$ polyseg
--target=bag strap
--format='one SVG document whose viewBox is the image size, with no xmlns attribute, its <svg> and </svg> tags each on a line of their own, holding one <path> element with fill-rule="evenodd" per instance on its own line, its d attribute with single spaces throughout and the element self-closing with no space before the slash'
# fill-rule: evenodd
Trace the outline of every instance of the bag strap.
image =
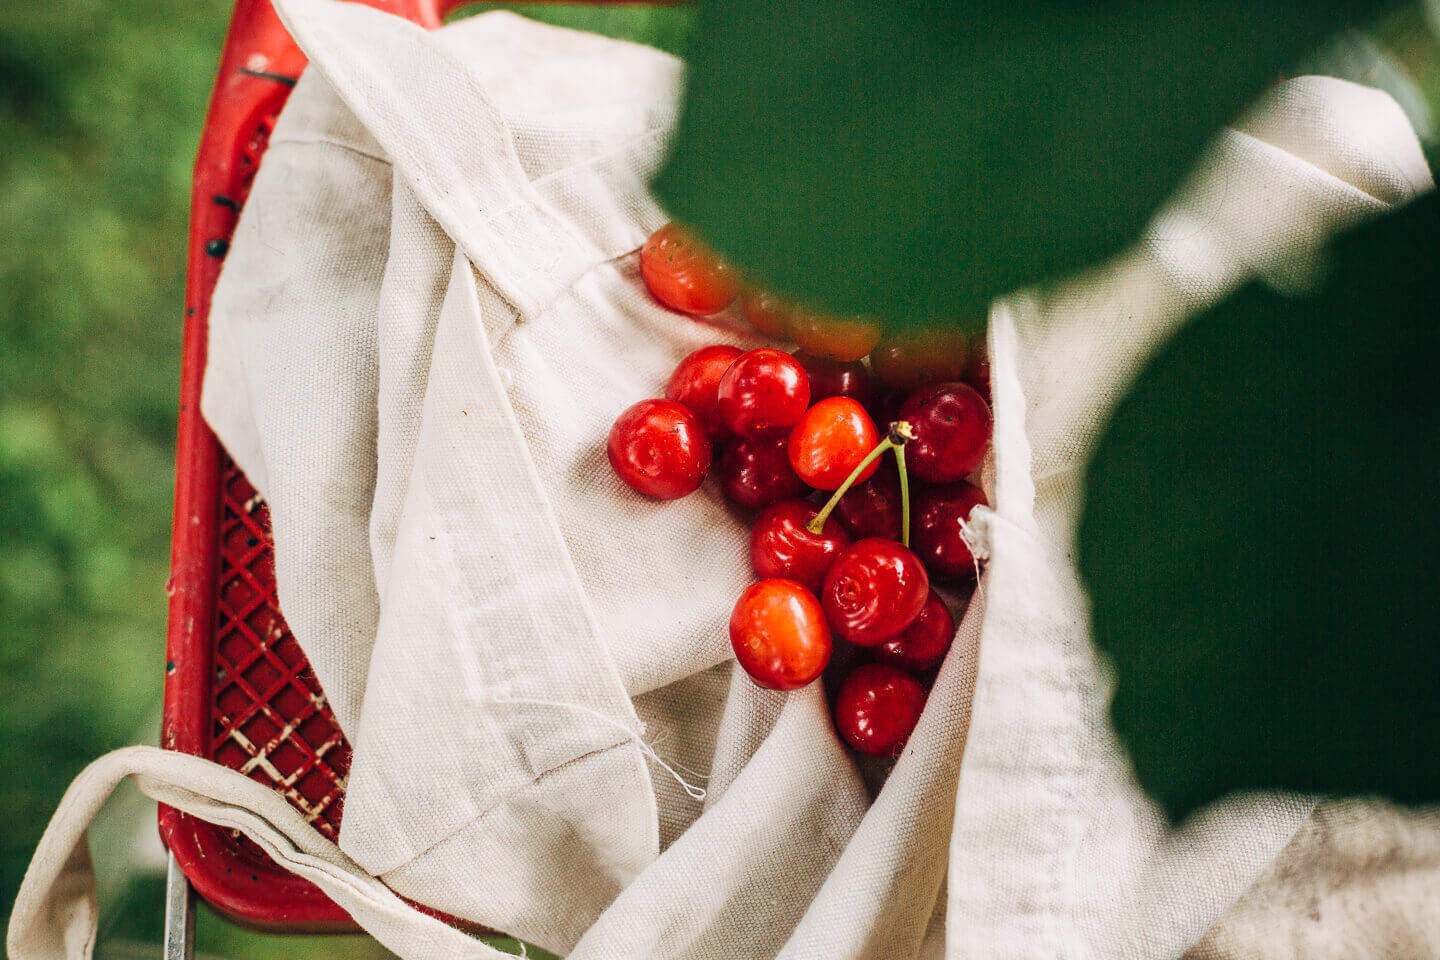
<svg viewBox="0 0 1440 960">
<path fill-rule="evenodd" d="M 90 960 L 95 944 L 98 916 L 94 875 L 88 848 L 87 826 L 117 785 L 130 776 L 147 796 L 198 818 L 244 833 L 281 866 L 314 883 L 384 946 L 406 960 L 434 960 L 439 957 L 469 960 L 500 960 L 511 956 L 479 941 L 410 906 L 377 879 L 364 872 L 334 844 L 318 833 L 280 794 L 231 769 L 201 758 L 148 746 L 133 746 L 107 754 L 88 765 L 69 787 L 44 834 L 24 878 L 10 920 L 6 943 L 10 960 Z"/>
</svg>

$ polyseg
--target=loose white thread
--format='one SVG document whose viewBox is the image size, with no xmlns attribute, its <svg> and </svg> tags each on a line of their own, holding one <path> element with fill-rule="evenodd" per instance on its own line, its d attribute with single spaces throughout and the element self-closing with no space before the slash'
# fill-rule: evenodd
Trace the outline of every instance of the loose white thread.
<svg viewBox="0 0 1440 960">
<path fill-rule="evenodd" d="M 621 731 L 635 741 L 645 756 L 664 770 L 677 782 L 692 799 L 703 802 L 707 795 L 706 790 L 695 786 L 686 781 L 677 770 L 664 760 L 642 736 L 623 723 L 594 709 L 581 704 L 531 698 L 493 697 L 492 702 L 504 704 L 523 704 L 570 709 L 595 717 L 604 723 Z M 698 774 L 691 772 L 694 777 L 701 778 Z"/>
<path fill-rule="evenodd" d="M 989 560 L 991 554 L 988 531 L 991 512 L 982 507 L 978 507 L 969 515 L 977 520 L 973 525 L 965 519 L 960 520 L 961 534 L 972 555 L 972 564 L 975 571 L 977 585 L 980 581 L 980 562 Z"/>
</svg>

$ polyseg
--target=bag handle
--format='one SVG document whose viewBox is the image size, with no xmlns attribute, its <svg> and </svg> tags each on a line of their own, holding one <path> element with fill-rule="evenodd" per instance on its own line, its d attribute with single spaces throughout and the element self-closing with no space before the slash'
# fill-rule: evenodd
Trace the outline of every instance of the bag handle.
<svg viewBox="0 0 1440 960">
<path fill-rule="evenodd" d="M 22 883 L 6 936 L 10 960 L 90 960 L 94 949 L 98 920 L 95 879 L 87 842 L 87 826 L 120 781 L 132 777 L 145 795 L 203 820 L 244 833 L 281 866 L 314 883 L 387 948 L 406 960 L 434 960 L 437 956 L 465 960 L 502 960 L 510 956 L 410 906 L 378 879 L 366 873 L 334 844 L 315 831 L 279 793 L 233 770 L 204 759 L 148 746 L 131 746 L 106 755 L 91 763 L 71 784 L 46 829 Z"/>
</svg>

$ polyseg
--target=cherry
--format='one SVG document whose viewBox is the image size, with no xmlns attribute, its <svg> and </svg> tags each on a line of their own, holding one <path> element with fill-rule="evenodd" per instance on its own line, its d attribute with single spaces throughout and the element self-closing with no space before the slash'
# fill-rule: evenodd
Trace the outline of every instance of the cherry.
<svg viewBox="0 0 1440 960">
<path fill-rule="evenodd" d="M 868 414 L 858 402 L 844 397 L 832 397 L 812 406 L 795 425 L 789 436 L 788 449 L 791 464 L 798 476 L 810 486 L 824 490 L 836 490 L 875 448 L 879 441 L 876 429 Z M 875 459 L 859 473 L 857 481 L 866 479 L 873 474 L 879 463 Z"/>
<path fill-rule="evenodd" d="M 982 341 L 971 354 L 961 380 L 979 393 L 987 404 L 991 403 L 990 363 Z"/>
<path fill-rule="evenodd" d="M 797 351 L 793 355 L 805 370 L 810 379 L 812 404 L 837 396 L 844 396 L 855 400 L 868 408 L 873 396 L 872 376 L 862 361 L 839 362 Z M 875 419 L 878 426 L 882 422 Z"/>
<path fill-rule="evenodd" d="M 828 622 L 839 636 L 861 646 L 874 646 L 905 630 L 922 611 L 929 591 L 929 578 L 918 556 L 900 543 L 879 538 L 867 538 L 851 545 L 831 566 L 822 590 L 821 600 Z"/>
<path fill-rule="evenodd" d="M 938 665 L 950 648 L 955 632 L 955 625 L 950 611 L 938 593 L 931 589 L 919 615 L 905 630 L 876 647 L 874 652 L 876 661 L 915 672 L 923 672 Z"/>
<path fill-rule="evenodd" d="M 731 643 L 740 665 L 758 685 L 771 689 L 788 690 L 804 686 L 821 674 L 829 660 L 832 648 L 832 639 L 820 605 L 813 594 L 793 580 L 776 578 L 763 580 L 747 588 L 741 595 L 732 611 L 729 627 Z"/>
<path fill-rule="evenodd" d="M 965 367 L 968 353 L 968 341 L 964 335 L 951 329 L 929 328 L 892 333 L 883 338 L 871 355 L 871 364 L 877 379 L 891 387 L 907 391 L 926 384 L 958 379 Z"/>
<path fill-rule="evenodd" d="M 899 541 L 902 536 L 901 524 L 902 516 L 898 474 L 894 466 L 887 462 L 870 479 L 851 488 L 835 507 L 834 514 L 849 536 L 855 540 L 876 537 Z"/>
<path fill-rule="evenodd" d="M 907 673 L 888 664 L 872 663 L 857 667 L 841 686 L 834 712 L 835 725 L 841 737 L 856 751 L 871 756 L 898 756 L 916 725 L 923 710 L 926 694 L 921 684 Z"/>
<path fill-rule="evenodd" d="M 779 300 L 767 292 L 751 288 L 740 293 L 740 309 L 747 322 L 757 331 L 778 340 L 790 340 L 792 336 L 792 317 L 788 308 Z"/>
<path fill-rule="evenodd" d="M 908 465 L 918 479 L 935 483 L 946 483 L 962 479 L 982 463 L 991 434 L 991 412 L 981 396 L 972 388 L 962 383 L 950 382 L 923 388 L 913 393 L 900 410 L 900 417 L 910 423 L 915 435 L 906 452 Z"/>
<path fill-rule="evenodd" d="M 703 421 L 712 440 L 724 435 L 724 427 L 715 412 L 718 383 L 727 368 L 743 352 L 736 347 L 725 345 L 712 345 L 695 351 L 686 356 L 675 369 L 666 387 L 665 396 L 688 407 Z"/>
<path fill-rule="evenodd" d="M 655 231 L 640 250 L 640 265 L 642 276 L 649 290 L 663 305 L 678 311 L 698 316 L 709 316 L 726 308 L 737 297 L 738 283 L 734 269 L 679 224 L 672 222 Z"/>
<path fill-rule="evenodd" d="M 805 312 L 792 314 L 791 327 L 792 337 L 805 352 L 834 361 L 857 361 L 868 355 L 880 340 L 881 328 L 877 319 L 862 317 L 837 317 Z"/>
<path fill-rule="evenodd" d="M 788 440 L 784 435 L 756 440 L 737 440 L 725 448 L 718 464 L 719 481 L 723 492 L 734 503 L 750 509 L 762 509 L 780 501 L 801 496 L 807 492 L 806 484 L 794 473 L 788 454 Z"/>
<path fill-rule="evenodd" d="M 983 491 L 968 483 L 960 482 L 923 488 L 917 491 L 915 499 L 915 513 L 912 540 L 915 550 L 923 560 L 932 578 L 941 582 L 974 579 L 976 572 L 975 559 L 962 534 L 962 524 L 967 523 L 974 507 L 987 504 Z"/>
<path fill-rule="evenodd" d="M 805 500 L 785 500 L 768 508 L 757 519 L 751 533 L 750 556 L 755 573 L 762 578 L 786 578 L 798 582 L 813 592 L 820 591 L 831 564 L 851 542 L 837 521 L 825 521 L 821 534 L 811 533 L 805 526 L 818 514 L 818 508 Z"/>
<path fill-rule="evenodd" d="M 615 421 L 607 438 L 607 454 L 612 467 L 622 480 L 640 493 L 659 499 L 674 499 L 692 493 L 703 480 L 711 462 L 711 445 L 700 419 L 687 407 L 668 399 L 652 399 L 639 402 L 626 409 Z"/>
<path fill-rule="evenodd" d="M 745 352 L 730 365 L 719 381 L 717 392 L 717 412 L 724 425 L 737 436 L 751 439 L 785 433 L 802 417 L 809 406 L 810 392 L 808 377 L 799 363 L 787 353 L 771 348 L 760 348 Z"/>
</svg>

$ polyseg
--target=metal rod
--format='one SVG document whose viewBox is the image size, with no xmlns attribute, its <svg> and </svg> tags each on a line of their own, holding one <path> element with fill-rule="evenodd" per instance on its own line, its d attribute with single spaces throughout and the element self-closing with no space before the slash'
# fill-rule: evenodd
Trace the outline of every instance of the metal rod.
<svg viewBox="0 0 1440 960">
<path fill-rule="evenodd" d="M 165 933 L 163 951 L 163 960 L 194 960 L 195 902 L 194 893 L 187 878 L 171 852 L 168 856 L 165 907 Z"/>
</svg>

